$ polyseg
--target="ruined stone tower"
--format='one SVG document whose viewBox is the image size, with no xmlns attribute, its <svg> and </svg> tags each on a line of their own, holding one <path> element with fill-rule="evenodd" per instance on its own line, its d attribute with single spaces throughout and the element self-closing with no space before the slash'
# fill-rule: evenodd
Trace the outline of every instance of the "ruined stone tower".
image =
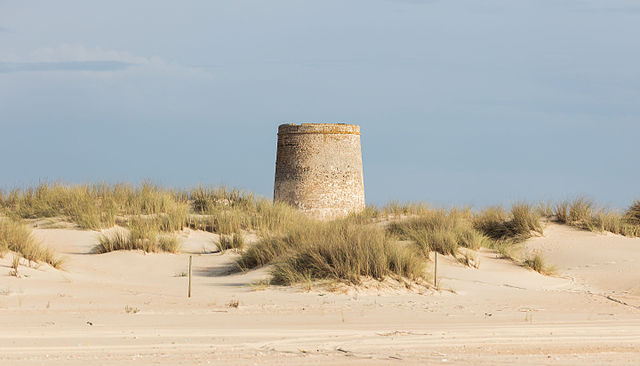
<svg viewBox="0 0 640 366">
<path fill-rule="evenodd" d="M 320 219 L 330 219 L 344 216 L 352 212 L 361 211 L 365 207 L 362 160 L 360 138 L 360 127 L 356 125 L 317 123 L 303 123 L 299 125 L 293 124 L 284 124 L 279 126 L 278 131 L 277 154 L 274 193 L 274 200 L 288 203 L 300 209 L 312 217 Z"/>
</svg>

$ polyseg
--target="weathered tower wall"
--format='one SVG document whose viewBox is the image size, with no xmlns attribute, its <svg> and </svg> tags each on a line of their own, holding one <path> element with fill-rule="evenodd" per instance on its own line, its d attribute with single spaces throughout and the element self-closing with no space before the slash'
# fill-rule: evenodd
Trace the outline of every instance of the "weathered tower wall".
<svg viewBox="0 0 640 366">
<path fill-rule="evenodd" d="M 352 212 L 361 211 L 365 206 L 362 159 L 360 137 L 360 127 L 356 125 L 315 123 L 304 123 L 299 125 L 291 124 L 280 125 L 278 129 L 277 155 L 274 191 L 274 200 L 288 203 L 300 209 L 312 217 L 320 219 L 330 219 L 344 216 Z"/>
</svg>

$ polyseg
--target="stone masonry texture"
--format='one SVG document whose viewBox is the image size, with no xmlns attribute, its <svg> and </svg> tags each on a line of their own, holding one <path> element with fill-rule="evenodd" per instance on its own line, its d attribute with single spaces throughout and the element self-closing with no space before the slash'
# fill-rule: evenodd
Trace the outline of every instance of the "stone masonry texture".
<svg viewBox="0 0 640 366">
<path fill-rule="evenodd" d="M 360 127 L 356 125 L 320 123 L 303 123 L 298 125 L 294 124 L 279 125 L 278 134 L 276 168 L 274 190 L 274 200 L 291 204 L 315 219 L 331 219 L 345 216 L 350 213 L 362 211 L 365 206 L 362 159 L 360 139 Z"/>
</svg>

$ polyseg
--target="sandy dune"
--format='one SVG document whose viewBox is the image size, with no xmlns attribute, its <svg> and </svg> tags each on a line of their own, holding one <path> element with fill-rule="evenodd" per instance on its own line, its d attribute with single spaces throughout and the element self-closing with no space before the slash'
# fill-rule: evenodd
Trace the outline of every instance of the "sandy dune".
<svg viewBox="0 0 640 366">
<path fill-rule="evenodd" d="M 119 252 L 98 255 L 89 253 L 96 242 L 97 233 L 64 229 L 35 229 L 36 235 L 67 257 L 66 270 L 20 267 L 21 278 L 8 276 L 10 255 L 0 261 L 0 365 L 80 365 L 179 364 L 288 365 L 399 364 L 510 365 L 640 364 L 640 239 L 590 233 L 552 224 L 545 229 L 545 236 L 529 240 L 521 249 L 525 252 L 541 252 L 556 269 L 557 276 L 547 277 L 499 258 L 489 250 L 480 251 L 480 269 L 465 268 L 450 257 L 440 261 L 441 291 L 394 289 L 386 286 L 342 293 L 319 289 L 265 287 L 257 283 L 268 276 L 266 270 L 227 275 L 234 254 L 213 254 L 215 235 L 193 231 L 184 233 L 184 255 Z M 194 297 L 187 299 L 187 279 L 181 275 L 187 270 L 188 252 L 194 256 Z M 237 299 L 238 309 L 227 306 Z"/>
</svg>

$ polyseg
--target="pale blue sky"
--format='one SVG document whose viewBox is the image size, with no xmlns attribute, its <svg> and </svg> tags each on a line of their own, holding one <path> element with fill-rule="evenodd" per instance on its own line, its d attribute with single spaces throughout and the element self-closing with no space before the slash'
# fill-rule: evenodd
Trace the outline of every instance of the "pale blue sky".
<svg viewBox="0 0 640 366">
<path fill-rule="evenodd" d="M 481 206 L 518 200 L 561 199 L 584 194 L 613 207 L 624 207 L 640 195 L 640 5 L 637 1 L 487 0 L 243 1 L 0 1 L 0 188 L 37 183 L 40 178 L 72 182 L 153 180 L 164 185 L 179 187 L 213 183 L 242 187 L 266 196 L 272 195 L 277 125 L 284 122 L 329 121 L 361 124 L 367 201 L 378 204 L 393 200 L 422 200 L 440 204 L 467 204 Z"/>
</svg>

